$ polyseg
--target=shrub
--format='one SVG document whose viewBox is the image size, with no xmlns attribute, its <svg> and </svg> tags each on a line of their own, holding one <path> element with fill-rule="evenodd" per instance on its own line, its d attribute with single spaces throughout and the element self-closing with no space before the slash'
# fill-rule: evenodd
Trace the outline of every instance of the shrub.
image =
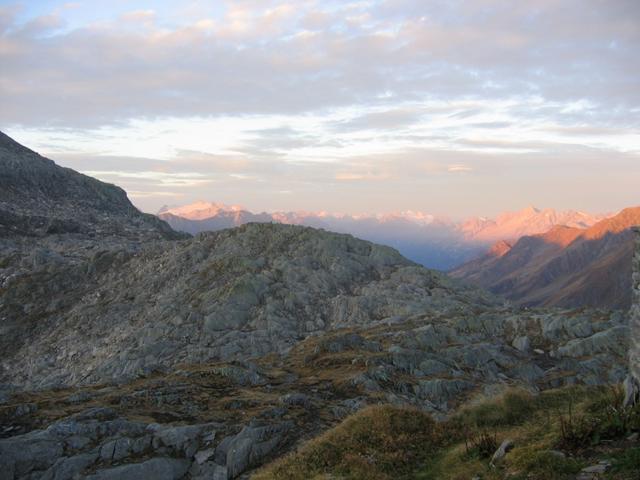
<svg viewBox="0 0 640 480">
<path fill-rule="evenodd" d="M 575 413 L 572 399 L 568 405 L 568 415 L 559 415 L 560 433 L 559 446 L 571 450 L 575 450 L 597 444 L 603 439 L 612 440 L 624 438 L 632 431 L 640 428 L 640 407 L 623 407 L 623 393 L 619 386 L 614 386 L 595 395 L 584 407 L 581 413 Z"/>
<path fill-rule="evenodd" d="M 573 412 L 573 407 L 570 403 L 568 416 L 560 415 L 559 419 L 560 431 L 560 435 L 558 447 L 569 450 L 575 450 L 592 445 L 596 436 L 597 430 L 597 424 L 594 419 L 583 415 L 575 415 Z"/>
<path fill-rule="evenodd" d="M 492 457 L 499 446 L 497 440 L 496 435 L 485 432 L 475 435 L 471 433 L 465 440 L 465 451 L 467 456 L 471 458 L 477 457 L 475 458 L 486 459 Z"/>
</svg>

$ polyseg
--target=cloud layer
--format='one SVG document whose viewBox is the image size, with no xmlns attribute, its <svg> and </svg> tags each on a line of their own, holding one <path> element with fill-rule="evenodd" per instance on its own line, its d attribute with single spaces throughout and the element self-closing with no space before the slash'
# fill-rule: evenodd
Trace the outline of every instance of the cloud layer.
<svg viewBox="0 0 640 480">
<path fill-rule="evenodd" d="M 28 5 L 0 6 L 0 128 L 57 159 L 123 185 L 149 209 L 173 194 L 191 201 L 194 195 L 267 209 L 296 207 L 266 198 L 293 194 L 299 204 L 321 207 L 322 191 L 331 190 L 347 209 L 412 208 L 407 192 L 427 210 L 432 204 L 450 202 L 455 213 L 464 207 L 446 191 L 467 186 L 476 199 L 497 183 L 504 195 L 514 193 L 513 201 L 528 204 L 537 198 L 524 198 L 522 180 L 556 162 L 557 172 L 572 171 L 577 184 L 612 170 L 623 179 L 623 170 L 639 161 L 640 66 L 636 51 L 640 41 L 640 4 L 634 0 L 539 0 L 530 2 L 389 0 L 341 2 L 305 0 L 288 3 L 265 0 L 240 0 L 224 2 L 135 2 L 116 2 L 106 11 L 103 2 L 60 3 L 44 11 Z M 553 200 L 581 197 L 574 192 L 551 192 Z M 592 172 L 574 168 L 580 160 L 593 163 Z M 234 186 L 236 198 L 216 198 Z M 375 192 L 386 197 L 371 204 Z M 494 211 L 498 206 L 484 201 L 484 207 Z M 418 194 L 416 183 L 429 190 Z"/>
</svg>

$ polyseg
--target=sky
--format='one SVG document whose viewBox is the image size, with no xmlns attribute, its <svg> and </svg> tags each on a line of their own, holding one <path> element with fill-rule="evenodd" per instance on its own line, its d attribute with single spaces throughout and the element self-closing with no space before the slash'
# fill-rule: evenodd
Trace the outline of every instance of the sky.
<svg viewBox="0 0 640 480">
<path fill-rule="evenodd" d="M 492 214 L 529 205 L 607 213 L 640 203 L 640 5 L 637 0 L 433 1 L 428 0 L 170 1 L 0 1 L 0 129 L 18 141 L 65 166 L 122 186 L 140 209 L 155 213 L 162 205 L 182 205 L 199 199 L 242 205 L 253 211 L 300 210 L 362 214 L 414 210 L 457 218 Z"/>
</svg>

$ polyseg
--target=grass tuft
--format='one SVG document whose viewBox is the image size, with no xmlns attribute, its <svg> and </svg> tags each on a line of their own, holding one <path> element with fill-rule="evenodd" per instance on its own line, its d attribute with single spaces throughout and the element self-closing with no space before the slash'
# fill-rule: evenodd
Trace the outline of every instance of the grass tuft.
<svg viewBox="0 0 640 480">
<path fill-rule="evenodd" d="M 349 418 L 335 428 L 302 446 L 299 450 L 277 461 L 255 476 L 259 480 L 290 480 L 318 478 L 328 475 L 357 480 L 383 480 L 400 478 L 411 473 L 413 469 L 436 451 L 443 442 L 442 428 L 431 419 L 430 415 L 419 410 L 386 406 L 373 406 L 362 410 Z"/>
<path fill-rule="evenodd" d="M 621 387 L 577 387 L 573 386 L 534 395 L 522 390 L 509 391 L 499 398 L 464 408 L 446 421 L 435 423 L 427 413 L 415 410 L 385 406 L 370 407 L 355 414 L 336 427 L 304 445 L 297 451 L 263 469 L 255 478 L 261 480 L 333 479 L 376 480 L 411 478 L 426 480 L 466 480 L 478 476 L 484 480 L 519 479 L 526 480 L 573 479 L 586 466 L 605 460 L 612 462 L 610 479 L 623 480 L 635 478 L 640 470 L 640 448 L 628 438 L 631 433 L 640 431 L 640 407 L 622 408 Z M 508 438 L 514 442 L 514 446 L 497 466 L 490 465 L 490 459 L 501 441 Z"/>
</svg>

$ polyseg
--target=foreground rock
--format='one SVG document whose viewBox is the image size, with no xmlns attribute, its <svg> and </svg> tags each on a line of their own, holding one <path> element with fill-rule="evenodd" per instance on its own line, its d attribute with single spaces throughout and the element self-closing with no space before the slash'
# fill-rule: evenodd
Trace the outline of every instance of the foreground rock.
<svg viewBox="0 0 640 480">
<path fill-rule="evenodd" d="M 631 405 L 640 403 L 640 227 L 634 228 L 635 238 L 635 250 L 633 260 L 633 303 L 629 314 L 630 320 L 630 334 L 629 365 L 630 374 L 625 383 L 625 405 Z"/>
<path fill-rule="evenodd" d="M 91 479 L 161 479 L 176 480 L 182 478 L 191 470 L 192 478 L 204 477 L 213 472 L 215 478 L 235 478 L 249 468 L 257 465 L 285 443 L 292 425 L 286 422 L 246 426 L 240 432 L 233 434 L 224 425 L 213 423 L 184 426 L 165 426 L 128 421 L 117 416 L 112 409 L 94 408 L 52 424 L 44 430 L 36 430 L 26 434 L 0 440 L 0 479 L 37 478 L 63 480 L 81 477 Z M 203 452 L 211 452 L 210 459 L 201 462 Z"/>
<path fill-rule="evenodd" d="M 72 478 L 77 473 L 94 478 L 235 478 L 288 450 L 300 441 L 314 436 L 367 405 L 385 403 L 413 405 L 441 419 L 466 400 L 494 395 L 509 388 L 520 387 L 535 392 L 554 387 L 577 384 L 597 385 L 621 381 L 625 375 L 624 317 L 616 314 L 573 312 L 527 312 L 493 311 L 471 318 L 465 313 L 436 317 L 420 314 L 400 323 L 366 326 L 308 337 L 281 356 L 271 355 L 248 362 L 202 364 L 149 374 L 128 383 L 36 392 L 13 390 L 7 394 L 7 404 L 0 406 L 0 437 L 0 471 L 11 472 L 6 478 Z M 527 333 L 535 349 L 545 353 L 524 353 L 512 346 L 513 339 Z"/>
</svg>

